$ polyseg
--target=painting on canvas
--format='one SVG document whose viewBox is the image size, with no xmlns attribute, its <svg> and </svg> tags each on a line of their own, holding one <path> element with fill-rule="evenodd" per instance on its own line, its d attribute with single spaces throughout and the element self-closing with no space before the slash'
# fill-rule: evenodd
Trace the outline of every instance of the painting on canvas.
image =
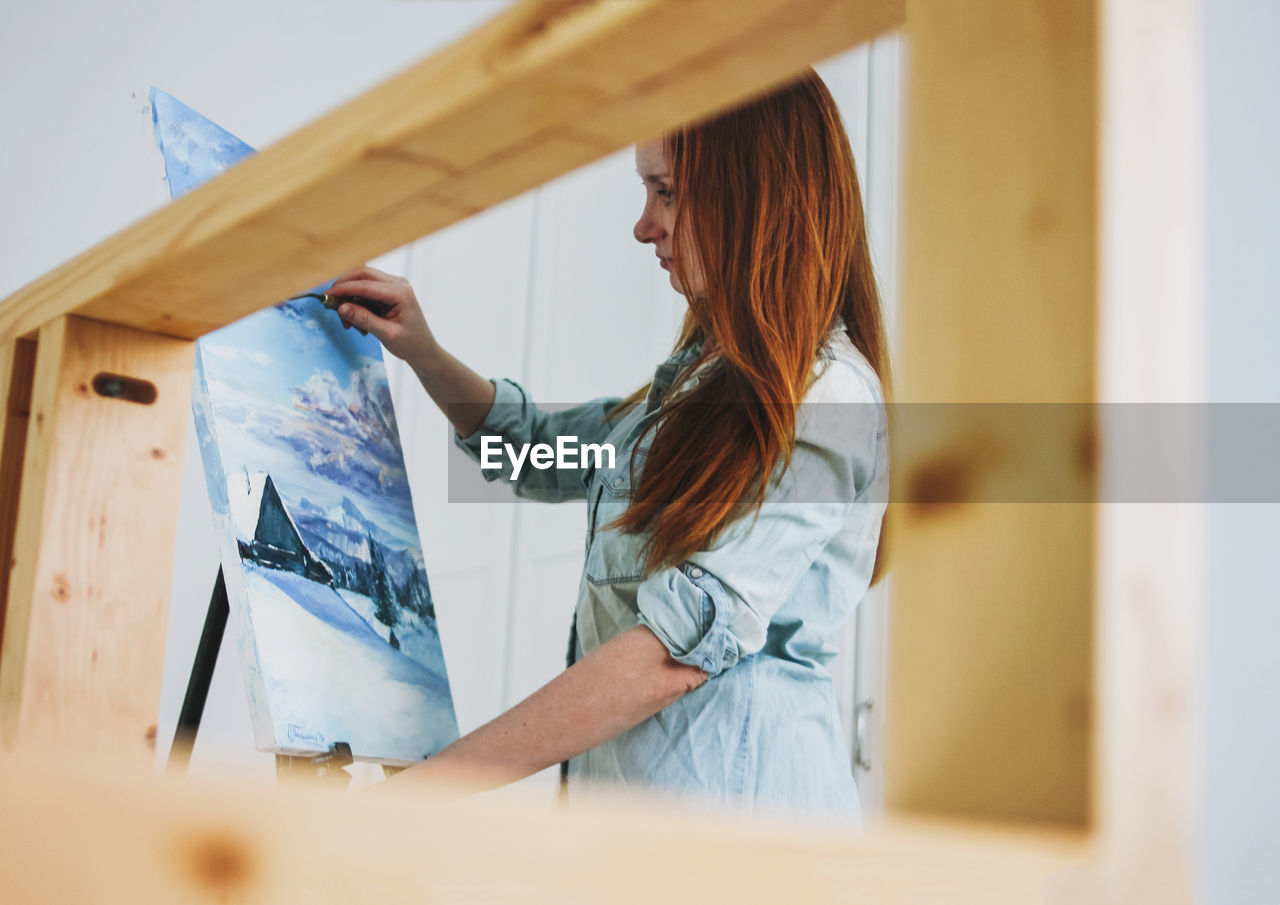
<svg viewBox="0 0 1280 905">
<path fill-rule="evenodd" d="M 458 731 L 380 345 L 375 339 L 344 328 L 337 316 L 312 299 L 271 307 L 200 339 L 192 401 L 207 486 L 222 547 L 221 556 L 258 748 L 289 754 L 321 752 L 345 741 L 356 757 L 391 764 L 413 763 L 456 740 Z M 164 93 L 152 91 L 153 115 L 171 192 L 178 195 L 253 152 L 251 148 Z"/>
</svg>

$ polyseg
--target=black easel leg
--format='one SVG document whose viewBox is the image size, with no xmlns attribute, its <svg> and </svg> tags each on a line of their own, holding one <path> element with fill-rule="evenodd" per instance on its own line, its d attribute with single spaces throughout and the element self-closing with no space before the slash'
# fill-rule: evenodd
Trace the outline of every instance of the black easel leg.
<svg viewBox="0 0 1280 905">
<path fill-rule="evenodd" d="M 223 571 L 220 567 L 218 572 L 176 728 L 174 739 L 167 762 L 167 769 L 186 772 L 197 732 L 201 721 L 229 614 L 229 604 Z"/>
</svg>

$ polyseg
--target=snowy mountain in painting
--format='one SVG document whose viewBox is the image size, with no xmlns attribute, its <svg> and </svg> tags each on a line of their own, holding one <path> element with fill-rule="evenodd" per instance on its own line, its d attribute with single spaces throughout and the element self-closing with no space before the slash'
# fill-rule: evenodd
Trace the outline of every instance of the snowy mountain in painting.
<svg viewBox="0 0 1280 905">
<path fill-rule="evenodd" d="M 390 631 L 380 634 L 394 647 L 400 647 L 395 629 L 435 632 L 435 612 L 420 551 L 415 548 L 393 549 L 385 533 L 363 516 L 356 504 L 344 496 L 343 503 L 320 516 L 313 506 L 290 506 L 268 473 L 243 471 L 227 480 L 229 507 L 241 557 L 266 568 L 289 571 L 374 602 L 369 614 Z M 293 509 L 308 513 L 295 519 Z"/>
</svg>

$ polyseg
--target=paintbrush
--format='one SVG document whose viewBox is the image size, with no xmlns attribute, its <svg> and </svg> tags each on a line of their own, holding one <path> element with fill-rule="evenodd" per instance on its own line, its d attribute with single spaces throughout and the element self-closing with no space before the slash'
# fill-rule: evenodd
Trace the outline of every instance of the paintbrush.
<svg viewBox="0 0 1280 905">
<path fill-rule="evenodd" d="M 385 318 L 395 306 L 384 301 L 360 296 L 346 295 L 335 296 L 328 293 L 307 293 L 294 297 L 291 301 L 310 297 L 319 301 L 328 309 L 336 311 L 339 306 L 344 303 L 349 303 L 361 306 L 380 318 Z"/>
</svg>

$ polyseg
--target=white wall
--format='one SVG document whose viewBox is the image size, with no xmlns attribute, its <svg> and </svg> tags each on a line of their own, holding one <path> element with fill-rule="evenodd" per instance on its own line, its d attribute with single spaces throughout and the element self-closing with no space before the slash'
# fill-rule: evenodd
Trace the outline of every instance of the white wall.
<svg viewBox="0 0 1280 905">
<path fill-rule="evenodd" d="M 6 241 L 0 244 L 0 296 L 9 292 L 154 208 L 167 197 L 144 111 L 148 87 L 159 86 L 259 148 L 442 45 L 506 4 L 488 2 L 354 3 L 276 0 L 262 9 L 247 0 L 210 6 L 123 0 L 74 10 L 43 4 L 8 5 L 0 15 L 1 106 L 8 129 L 0 186 L 6 212 Z M 684 305 L 651 254 L 630 236 L 644 194 L 629 149 L 385 257 L 377 265 L 409 276 L 442 343 L 483 374 L 518 378 L 540 401 L 570 403 L 601 395 L 624 394 L 645 381 L 669 350 Z M 521 699 L 562 669 L 580 568 L 585 517 L 582 505 L 449 504 L 442 476 L 449 435 L 445 422 L 413 379 L 392 359 L 389 369 L 424 549 L 461 730 L 467 732 Z M 896 265 L 898 41 L 892 37 L 819 66 L 845 113 L 862 178 L 873 246 L 887 298 L 892 300 Z M 172 732 L 218 562 L 199 460 L 189 438 L 158 738 L 164 750 Z M 194 757 L 192 770 L 231 769 L 271 782 L 272 758 L 255 752 L 234 647 L 224 643 Z M 863 697 L 880 695 L 885 601 L 880 593 L 865 605 L 862 670 L 847 656 L 835 665 L 846 715 L 852 712 L 855 679 Z M 540 796 L 554 787 L 554 769 L 523 784 Z M 878 778 L 860 777 L 869 806 L 878 801 Z M 844 644 L 851 650 L 857 625 L 851 619 Z"/>
<path fill-rule="evenodd" d="M 1208 530 L 1204 660 L 1200 889 L 1203 905 L 1273 905 L 1280 900 L 1280 640 L 1280 578 L 1275 567 L 1280 547 L 1280 504 L 1213 504 L 1206 513 Z M 1276 106 L 1280 88 L 1280 6 L 1269 0 L 1205 0 L 1202 4 L 1204 25 L 1207 192 L 1207 331 L 1208 397 L 1211 402 L 1280 402 L 1280 290 L 1275 265 L 1280 258 L 1280 107 Z"/>
<path fill-rule="evenodd" d="M 430 3 L 348 2 L 341 0 L 230 0 L 215 4 L 178 0 L 121 0 L 111 3 L 6 3 L 0 6 L 0 108 L 5 126 L 0 188 L 5 213 L 0 292 L 5 295 L 156 207 L 167 195 L 155 187 L 163 175 L 139 156 L 150 140 L 136 111 L 145 106 L 148 87 L 158 85 L 260 149 L 453 39 L 507 4 L 490 0 L 434 0 Z"/>
</svg>

